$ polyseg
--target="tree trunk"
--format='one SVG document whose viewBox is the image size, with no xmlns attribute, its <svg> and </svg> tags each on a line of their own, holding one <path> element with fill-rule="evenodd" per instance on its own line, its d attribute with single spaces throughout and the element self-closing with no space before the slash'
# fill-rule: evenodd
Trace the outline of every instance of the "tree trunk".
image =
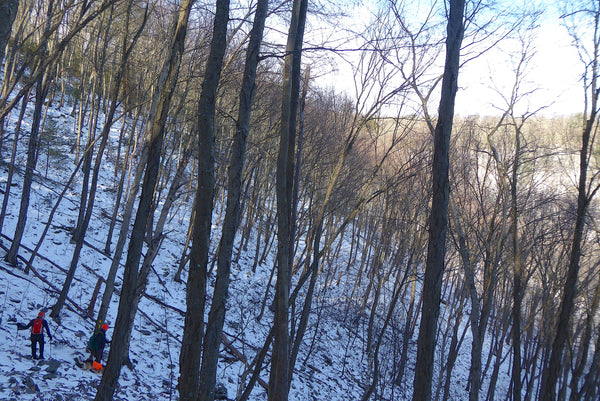
<svg viewBox="0 0 600 401">
<path fill-rule="evenodd" d="M 38 144 L 38 138 L 41 127 L 41 117 L 44 100 L 46 99 L 50 84 L 50 67 L 48 67 L 44 74 L 40 74 L 36 86 L 36 93 L 35 97 L 36 101 L 32 119 L 32 123 L 28 145 L 27 158 L 20 203 L 19 215 L 10 249 L 5 257 L 5 262 L 16 267 L 17 261 L 18 252 L 25 229 L 28 214 L 29 200 L 35 167 L 37 162 Z M 51 15 L 52 1 L 49 6 L 49 13 Z"/>
<path fill-rule="evenodd" d="M 9 41 L 13 22 L 14 22 L 18 9 L 19 4 L 19 0 L 4 0 L 0 6 L 0 66 L 4 60 L 5 50 L 7 45 Z"/>
<path fill-rule="evenodd" d="M 14 174 L 16 157 L 19 138 L 19 134 L 25 111 L 27 107 L 29 95 L 23 97 L 19 118 L 15 129 L 10 162 L 8 170 L 7 180 L 3 198 L 2 207 L 0 211 L 0 233 L 2 233 L 5 218 L 13 180 Z"/>
<path fill-rule="evenodd" d="M 77 224 L 73 238 L 75 242 L 75 247 L 67 276 L 60 295 L 57 302 L 52 309 L 51 317 L 58 317 L 61 310 L 64 305 L 79 259 L 80 253 L 83 247 L 85 237 L 92 213 L 95 201 L 100 169 L 104 152 L 108 143 L 109 136 L 117 109 L 118 103 L 118 95 L 121 89 L 121 85 L 128 60 L 132 50 L 141 34 L 147 19 L 145 18 L 134 37 L 131 44 L 127 47 L 127 34 L 123 39 L 123 52 L 117 72 L 112 92 L 110 96 L 111 103 L 102 132 L 100 134 L 100 143 L 94 164 L 93 169 L 91 167 L 92 151 L 94 140 L 92 133 L 95 129 L 98 112 L 97 109 L 89 120 L 93 121 L 90 130 L 89 139 L 84 156 L 85 176 L 87 181 L 90 171 L 92 170 L 92 175 L 88 196 L 83 196 L 87 191 L 83 192 L 80 209 L 80 218 Z M 126 26 L 129 26 L 129 13 L 127 11 Z M 87 190 L 87 182 L 85 182 L 83 188 Z M 111 10 L 111 21 L 112 19 L 112 8 Z"/>
<path fill-rule="evenodd" d="M 423 293 L 427 295 L 423 300 L 420 326 L 418 340 L 417 358 L 415 370 L 413 401 L 430 401 L 433 374 L 435 343 L 440 306 L 441 286 L 444 267 L 449 185 L 449 148 L 454 112 L 454 107 L 459 69 L 459 58 L 464 29 L 463 17 L 465 5 L 464 0 L 450 0 L 450 7 L 448 20 L 446 46 L 446 57 L 440 102 L 434 140 L 434 152 L 432 170 L 432 192 L 433 196 L 429 227 L 429 240 L 425 276 L 423 286 Z"/>
<path fill-rule="evenodd" d="M 227 27 L 229 19 L 229 0 L 217 0 L 211 45 L 198 107 L 198 143 L 199 147 L 198 164 L 198 184 L 195 197 L 194 222 L 189 272 L 186 290 L 186 315 L 180 355 L 180 375 L 178 388 L 181 401 L 196 401 L 199 393 L 199 381 L 198 372 L 200 367 L 201 343 L 203 329 L 207 274 L 215 181 L 214 166 L 215 162 L 214 147 L 215 130 L 214 123 L 217 87 L 219 82 L 226 47 Z"/>
<path fill-rule="evenodd" d="M 108 231 L 104 250 L 105 254 L 110 255 L 110 247 L 112 243 L 113 232 L 117 221 L 118 212 L 122 206 L 121 201 L 124 191 L 124 183 L 130 169 L 133 160 L 134 146 L 134 140 L 128 140 L 127 148 L 123 163 L 119 180 L 115 202 Z M 130 125 L 132 132 L 131 137 L 135 136 L 136 128 L 140 117 L 141 109 L 138 108 Z M 129 219 L 127 223 L 123 221 L 121 228 L 122 230 L 124 224 L 128 229 Z M 115 255 L 119 254 L 119 259 L 122 252 L 122 247 L 120 251 L 115 250 Z M 124 140 L 122 133 L 119 142 L 119 151 L 121 147 L 120 143 Z M 129 203 L 129 198 L 125 198 L 126 205 Z M 126 119 L 124 116 L 123 127 L 125 127 Z M 127 214 L 127 205 L 124 214 Z M 118 242 L 121 237 L 119 236 Z"/>
<path fill-rule="evenodd" d="M 559 311 L 557 327 L 551 349 L 550 361 L 543 373 L 540 401 L 554 401 L 556 396 L 556 387 L 562 369 L 563 351 L 568 340 L 570 325 L 570 318 L 574 311 L 574 305 L 577 294 L 577 285 L 587 208 L 592 198 L 594 192 L 588 193 L 588 182 L 587 177 L 590 153 L 594 151 L 590 147 L 593 133 L 597 130 L 599 85 L 598 80 L 598 42 L 595 41 L 595 57 L 593 61 L 592 75 L 590 84 L 591 89 L 590 110 L 589 115 L 584 115 L 584 122 L 580 154 L 580 164 L 576 218 L 570 254 L 568 269 Z M 600 13 L 596 12 L 594 16 L 596 29 L 599 27 Z"/>
<path fill-rule="evenodd" d="M 291 220 L 293 204 L 293 168 L 294 160 L 295 112 L 299 94 L 298 90 L 300 77 L 299 69 L 307 6 L 307 0 L 293 0 L 293 12 L 288 35 L 284 68 L 283 73 L 283 90 L 281 116 L 280 139 L 276 181 L 278 241 L 277 254 L 277 276 L 275 288 L 274 337 L 268 395 L 268 401 L 284 401 L 288 400 L 290 378 L 289 365 L 289 300 L 291 276 L 291 255 L 294 240 Z"/>
<path fill-rule="evenodd" d="M 66 299 L 71 282 L 73 278 L 83 244 L 88 225 L 93 211 L 102 158 L 108 142 L 110 132 L 119 103 L 118 98 L 129 57 L 142 32 L 149 14 L 145 13 L 141 24 L 129 45 L 127 43 L 128 38 L 127 31 L 123 37 L 122 53 L 112 92 L 110 96 L 112 100 L 100 138 L 101 140 L 92 173 L 92 180 L 87 198 L 87 204 L 80 209 L 85 211 L 82 219 L 75 231 L 74 240 L 76 244 L 69 271 L 58 300 L 52 310 L 52 316 L 57 317 Z M 110 272 L 107 280 L 96 327 L 99 328 L 104 322 L 105 316 L 112 291 L 112 287 L 116 273 L 116 268 L 111 280 Z M 85 164 L 88 159 L 91 164 L 91 150 L 93 142 L 90 142 L 83 156 Z M 128 6 L 127 17 L 125 25 L 129 27 L 129 13 L 131 2 Z M 120 253 L 113 260 L 113 264 L 119 265 Z M 82 204 L 86 201 L 82 198 Z M 129 227 L 127 222 L 124 226 Z"/>
<path fill-rule="evenodd" d="M 164 129 L 172 95 L 176 85 L 182 54 L 184 49 L 187 24 L 193 0 L 183 0 L 178 12 L 175 17 L 173 38 L 167 58 L 164 63 L 159 77 L 150 114 L 151 118 L 146 135 L 146 140 L 148 148 L 148 160 L 136 216 L 132 230 L 124 269 L 123 282 L 113 338 L 118 339 L 112 344 L 106 366 L 96 394 L 95 401 L 107 401 L 112 400 L 122 365 L 128 355 L 129 341 L 137 308 L 136 297 L 136 288 L 138 284 L 138 271 L 144 237 L 146 230 L 146 225 L 153 210 L 153 198 L 157 181 L 164 134 Z"/>
<path fill-rule="evenodd" d="M 5 261 L 11 265 L 16 266 L 17 260 L 18 252 L 25 229 L 27 218 L 30 192 L 37 160 L 37 156 L 38 138 L 41 127 L 41 117 L 44 100 L 46 99 L 50 85 L 51 64 L 43 65 L 44 59 L 47 52 L 47 44 L 45 41 L 41 46 L 37 67 L 34 69 L 37 73 L 37 79 L 35 79 L 36 91 L 35 97 L 36 101 L 32 119 L 32 123 L 28 145 L 27 158 L 20 203 L 19 215 L 10 249 L 5 257 Z M 47 35 L 51 28 L 51 20 L 54 13 L 54 0 L 49 1 L 46 16 L 46 24 L 44 33 Z M 29 88 L 25 92 L 29 93 Z"/>
<path fill-rule="evenodd" d="M 314 291 L 318 275 L 320 262 L 320 240 L 322 235 L 323 223 L 321 218 L 313 236 L 313 259 L 310 266 L 310 270 L 306 272 L 310 275 L 310 280 L 302 311 L 300 320 L 295 338 L 292 337 L 293 344 L 290 359 L 290 382 L 291 384 L 292 374 L 303 338 L 307 328 L 312 304 Z"/>
<path fill-rule="evenodd" d="M 198 401 L 214 401 L 219 346 L 225 317 L 225 307 L 228 294 L 229 278 L 234 239 L 238 228 L 240 216 L 240 201 L 242 185 L 242 176 L 246 153 L 246 144 L 249 131 L 251 110 L 254 96 L 255 80 L 268 5 L 268 0 L 259 0 L 249 41 L 241 91 L 239 97 L 239 111 L 234 141 L 232 147 L 227 186 L 227 203 L 217 261 L 217 272 L 215 286 L 205 334 L 199 383 L 200 387 Z"/>
</svg>

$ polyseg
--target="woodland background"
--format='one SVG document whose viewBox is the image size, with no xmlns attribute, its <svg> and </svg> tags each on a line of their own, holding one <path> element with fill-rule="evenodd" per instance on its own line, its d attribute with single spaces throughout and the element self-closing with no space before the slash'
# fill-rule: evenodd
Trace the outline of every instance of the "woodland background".
<svg viewBox="0 0 600 401">
<path fill-rule="evenodd" d="M 156 280 L 178 286 L 178 295 L 169 297 L 185 311 L 172 335 L 177 339 L 178 379 L 168 394 L 183 400 L 213 400 L 225 346 L 245 366 L 235 399 L 247 399 L 261 379 L 269 400 L 287 400 L 299 365 L 309 366 L 323 327 L 345 327 L 345 356 L 359 354 L 360 399 L 398 399 L 397 386 L 408 387 L 413 400 L 449 399 L 458 355 L 469 353 L 468 378 L 463 384 L 463 398 L 493 400 L 501 375 L 509 373 L 510 389 L 501 395 L 510 400 L 596 400 L 600 394 L 599 259 L 600 231 L 597 225 L 598 155 L 598 70 L 600 2 L 578 1 L 560 5 L 560 23 L 566 26 L 582 63 L 582 113 L 550 117 L 528 100 L 539 88 L 531 86 L 533 39 L 547 3 L 518 7 L 503 3 L 455 0 L 416 5 L 387 1 L 367 6 L 349 3 L 274 2 L 95 0 L 6 0 L 0 6 L 3 73 L 0 100 L 2 206 L 0 224 L 6 269 L 32 274 L 43 269 L 54 276 L 46 305 L 56 325 L 75 314 L 97 325 L 114 318 L 114 340 L 94 399 L 113 400 L 123 366 L 135 369 L 129 356 L 131 335 L 140 303 Z M 498 88 L 497 116 L 454 116 L 455 97 L 463 65 L 502 45 L 513 65 L 512 79 Z M 230 275 L 241 266 L 247 278 L 266 268 L 253 317 L 264 329 L 254 345 L 242 351 L 223 336 L 224 326 L 238 340 L 249 328 L 225 320 L 232 307 L 228 291 L 244 291 L 244 281 Z M 88 289 L 77 308 L 69 296 L 80 279 L 89 248 L 106 256 L 98 281 Z M 337 62 L 352 67 L 352 93 L 318 83 Z M 40 251 L 55 230 L 67 231 L 70 241 L 54 243 L 70 255 L 63 267 Z M 32 212 L 30 201 L 41 181 L 53 189 L 43 213 Z M 74 214 L 59 225 L 66 206 Z M 357 23 L 356 9 L 365 17 Z"/>
</svg>

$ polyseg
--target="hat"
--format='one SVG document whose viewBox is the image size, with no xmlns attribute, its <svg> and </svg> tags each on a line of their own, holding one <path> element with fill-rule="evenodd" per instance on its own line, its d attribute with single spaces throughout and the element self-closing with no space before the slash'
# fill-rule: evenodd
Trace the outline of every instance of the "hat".
<svg viewBox="0 0 600 401">
<path fill-rule="evenodd" d="M 45 313 L 43 310 L 38 313 L 38 317 L 44 317 Z"/>
<path fill-rule="evenodd" d="M 108 325 L 107 324 L 103 324 L 102 329 L 102 330 L 106 331 L 108 329 Z"/>
</svg>

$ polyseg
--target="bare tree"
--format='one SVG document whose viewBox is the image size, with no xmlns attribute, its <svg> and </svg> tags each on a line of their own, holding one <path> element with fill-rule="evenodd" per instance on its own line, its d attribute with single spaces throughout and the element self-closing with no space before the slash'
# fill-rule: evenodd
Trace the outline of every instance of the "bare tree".
<svg viewBox="0 0 600 401">
<path fill-rule="evenodd" d="M 291 279 L 293 244 L 294 240 L 292 227 L 296 224 L 291 220 L 293 216 L 293 188 L 296 122 L 296 114 L 299 94 L 300 68 L 304 31 L 307 9 L 307 0 L 294 0 L 292 8 L 292 16 L 288 34 L 283 75 L 283 91 L 281 111 L 280 140 L 277 167 L 277 183 L 276 187 L 277 199 L 278 244 L 277 249 L 277 276 L 275 288 L 274 335 L 271 368 L 269 380 L 268 401 L 284 401 L 288 399 L 289 389 L 289 355 L 290 350 L 289 337 L 289 302 Z"/>
<path fill-rule="evenodd" d="M 180 354 L 179 396 L 182 401 L 196 401 L 199 393 L 198 379 L 203 332 L 208 261 L 212 222 L 213 200 L 215 189 L 215 156 L 214 152 L 216 92 L 223 65 L 223 60 L 226 48 L 227 27 L 229 19 L 229 0 L 217 0 L 212 39 L 198 107 L 198 182 L 194 204 L 193 232 L 189 272 L 186 288 L 186 310 L 184 330 Z"/>
<path fill-rule="evenodd" d="M 134 34 L 130 43 L 128 43 L 129 17 L 131 10 L 131 1 L 127 7 L 125 27 L 126 25 L 126 31 L 123 38 L 122 49 L 122 55 L 116 75 L 112 90 L 110 95 L 111 103 L 107 116 L 105 124 L 99 137 L 100 142 L 99 147 L 94 164 L 91 182 L 88 197 L 83 197 L 81 208 L 84 212 L 83 217 L 78 227 L 75 231 L 74 237 L 75 245 L 70 266 L 62 289 L 56 304 L 52 307 L 51 317 L 58 317 L 67 297 L 79 260 L 80 253 L 83 248 L 85 235 L 91 218 L 95 200 L 98 180 L 104 152 L 107 146 L 109 134 L 113 124 L 118 105 L 118 96 L 121 90 L 121 86 L 125 70 L 131 54 L 145 26 L 148 16 L 147 9 L 140 25 Z M 88 160 L 91 164 L 91 155 L 94 141 L 90 141 L 82 160 Z M 111 7 L 111 19 L 113 9 Z M 89 137 L 92 138 L 91 132 Z"/>
<path fill-rule="evenodd" d="M 268 0 L 258 0 L 254 20 L 247 51 L 242 86 L 239 97 L 239 108 L 235 134 L 229 165 L 227 188 L 227 204 L 217 258 L 217 275 L 206 330 L 200 375 L 200 388 L 199 401 L 214 401 L 218 354 L 225 317 L 225 306 L 227 300 L 233 245 L 240 218 L 240 201 L 242 186 L 242 175 L 246 154 L 246 144 L 249 131 L 251 110 L 255 91 L 255 83 L 256 73 L 268 6 Z"/>
<path fill-rule="evenodd" d="M 22 189 L 18 221 L 17 220 L 14 236 L 10 248 L 5 257 L 6 262 L 16 267 L 18 253 L 22 238 L 25 231 L 29 205 L 29 200 L 34 173 L 37 164 L 38 138 L 41 129 L 42 111 L 49 89 L 53 76 L 53 64 L 44 65 L 44 60 L 48 51 L 48 43 L 45 41 L 41 43 L 39 57 L 34 71 L 38 72 L 36 81 L 35 100 L 35 105 L 28 144 L 27 159 Z M 52 20 L 55 16 L 54 0 L 48 1 L 46 12 L 46 21 L 44 35 L 49 37 L 52 32 Z"/>
<path fill-rule="evenodd" d="M 19 0 L 7 0 L 0 4 L 0 65 L 4 61 L 5 50 L 10 38 L 11 31 L 13 22 L 14 22 L 18 9 L 19 4 Z"/>
<path fill-rule="evenodd" d="M 137 311 L 136 296 L 136 290 L 139 284 L 138 278 L 140 258 L 148 221 L 153 211 L 152 201 L 155 193 L 163 142 L 165 125 L 172 95 L 176 85 L 182 56 L 184 49 L 188 20 L 194 0 L 183 0 L 174 18 L 172 38 L 167 56 L 162 68 L 154 95 L 150 116 L 151 120 L 148 126 L 145 139 L 148 152 L 145 174 L 135 220 L 132 230 L 124 269 L 122 289 L 115 326 L 114 338 L 119 340 L 114 342 L 111 348 L 106 366 L 95 397 L 95 401 L 107 401 L 112 400 L 122 365 L 127 356 L 134 317 Z"/>
<path fill-rule="evenodd" d="M 598 118 L 600 110 L 600 4 L 596 1 L 587 1 L 582 4 L 576 3 L 574 8 L 565 17 L 573 18 L 572 22 L 571 33 L 580 53 L 580 57 L 585 66 L 584 82 L 585 108 L 583 114 L 581 144 L 579 155 L 579 174 L 576 218 L 571 245 L 568 268 L 564 285 L 560 308 L 555 335 L 552 344 L 549 363 L 543 371 L 542 380 L 542 387 L 540 391 L 540 401 L 554 401 L 556 397 L 556 387 L 563 364 L 563 353 L 569 337 L 570 323 L 577 294 L 577 284 L 580 267 L 581 251 L 588 207 L 594 196 L 600 187 L 596 179 L 598 174 L 588 178 L 590 159 L 596 150 L 593 145 L 598 125 Z M 576 27 L 584 27 L 591 31 L 586 38 Z"/>
<path fill-rule="evenodd" d="M 432 205 L 429 226 L 429 239 L 423 291 L 427 295 L 423 300 L 420 329 L 419 329 L 417 357 L 413 390 L 413 401 L 429 401 L 431 397 L 434 351 L 440 305 L 441 285 L 444 266 L 449 187 L 449 147 L 454 115 L 454 107 L 459 69 L 459 59 L 462 40 L 464 32 L 464 12 L 465 4 L 464 0 L 450 0 L 447 30 L 446 47 L 446 56 L 437 124 L 435 128 L 433 163 L 432 168 Z"/>
</svg>

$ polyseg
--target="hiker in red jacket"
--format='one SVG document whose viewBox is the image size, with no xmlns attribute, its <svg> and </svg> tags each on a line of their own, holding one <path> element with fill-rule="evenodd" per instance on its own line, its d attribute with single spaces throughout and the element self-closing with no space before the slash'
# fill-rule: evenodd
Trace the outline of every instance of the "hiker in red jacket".
<svg viewBox="0 0 600 401">
<path fill-rule="evenodd" d="M 45 328 L 47 334 L 50 340 L 52 340 L 52 336 L 50 333 L 48 324 L 44 317 L 45 314 L 44 311 L 39 311 L 37 318 L 33 319 L 26 325 L 19 323 L 17 325 L 18 330 L 31 328 L 31 346 L 32 358 L 34 359 L 44 359 L 44 340 L 43 329 Z M 38 358 L 37 353 L 37 344 L 39 344 L 39 358 Z"/>
</svg>

